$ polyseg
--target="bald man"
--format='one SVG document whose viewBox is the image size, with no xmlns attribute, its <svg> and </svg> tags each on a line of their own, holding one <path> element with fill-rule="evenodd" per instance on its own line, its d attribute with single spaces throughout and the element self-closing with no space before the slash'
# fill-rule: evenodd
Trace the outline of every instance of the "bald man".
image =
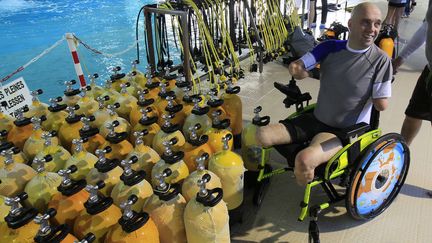
<svg viewBox="0 0 432 243">
<path fill-rule="evenodd" d="M 283 150 L 283 144 L 310 142 L 309 146 L 299 152 L 296 157 L 294 172 L 298 183 L 303 186 L 314 179 L 314 169 L 319 165 L 329 160 L 336 152 L 342 148 L 342 144 L 340 140 L 335 134 L 342 129 L 363 122 L 370 123 L 372 105 L 379 111 L 386 109 L 391 92 L 392 66 L 389 57 L 375 45 L 374 41 L 378 34 L 381 27 L 381 13 L 377 6 L 368 2 L 357 5 L 353 10 L 352 15 L 348 23 L 350 34 L 348 40 L 330 40 L 322 43 L 299 59 L 290 64 L 289 71 L 294 78 L 303 79 L 309 76 L 309 71 L 319 63 L 321 67 L 320 86 L 315 112 L 304 114 L 293 119 L 288 119 L 257 129 L 257 142 L 266 147 L 277 145 Z"/>
</svg>

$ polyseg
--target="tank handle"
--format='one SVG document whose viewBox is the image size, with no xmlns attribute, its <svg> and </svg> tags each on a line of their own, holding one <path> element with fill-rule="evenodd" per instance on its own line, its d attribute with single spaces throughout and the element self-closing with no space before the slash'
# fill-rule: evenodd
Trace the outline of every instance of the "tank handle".
<svg viewBox="0 0 432 243">
<path fill-rule="evenodd" d="M 196 124 L 189 127 L 188 129 L 190 133 L 190 139 L 192 140 L 196 140 L 198 139 L 198 135 L 197 132 L 200 128 L 201 130 L 201 125 L 200 123 L 196 123 Z"/>
<path fill-rule="evenodd" d="M 165 111 L 172 113 L 177 113 L 179 112 L 183 109 L 183 105 L 181 104 L 175 104 L 175 100 L 176 96 L 175 94 L 170 94 L 165 97 L 165 98 L 167 101 L 167 106 L 165 107 Z"/>
<path fill-rule="evenodd" d="M 33 220 L 34 220 L 35 223 L 41 225 L 37 234 L 41 236 L 43 235 L 47 235 L 51 233 L 52 228 L 49 224 L 49 219 L 54 217 L 57 213 L 57 211 L 53 208 L 49 208 L 46 212 L 45 214 L 36 216 Z"/>
<path fill-rule="evenodd" d="M 45 163 L 51 162 L 53 158 L 52 157 L 50 154 L 47 155 L 42 158 L 37 158 L 36 156 L 33 160 L 32 164 L 35 164 L 36 168 L 36 172 L 41 173 L 44 171 L 45 171 Z"/>
<path fill-rule="evenodd" d="M 8 214 L 5 218 L 5 222 L 7 222 L 8 227 L 13 229 L 17 229 L 21 227 L 29 222 L 36 216 L 38 212 L 35 208 L 25 208 L 21 207 L 22 202 L 28 198 L 28 194 L 24 192 L 17 195 L 17 196 L 13 198 L 5 197 L 5 203 L 6 205 L 11 207 L 11 209 Z"/>
<path fill-rule="evenodd" d="M 202 204 L 207 207 L 213 207 L 219 203 L 222 200 L 223 196 L 223 190 L 220 188 L 216 188 L 209 190 L 208 191 L 205 187 L 206 183 L 210 182 L 211 176 L 208 174 L 204 174 L 201 180 L 200 178 L 197 183 L 200 189 L 196 197 L 197 202 L 201 203 Z"/>
<path fill-rule="evenodd" d="M 74 241 L 74 243 L 91 243 L 96 240 L 96 238 L 94 234 L 90 232 L 89 233 L 85 235 L 83 239 L 80 241 Z"/>
<path fill-rule="evenodd" d="M 169 168 L 167 168 L 161 173 L 159 173 L 155 175 L 155 179 L 158 180 L 158 184 L 156 186 L 155 191 L 162 193 L 166 193 L 169 189 L 169 185 L 165 182 L 165 179 L 170 176 L 171 176 L 172 172 L 173 171 Z"/>
<path fill-rule="evenodd" d="M 147 135 L 149 134 L 147 133 L 149 133 L 147 129 L 143 129 L 142 131 L 136 131 L 132 134 L 134 135 L 136 139 L 135 141 L 135 145 L 144 144 L 143 137 Z"/>
<path fill-rule="evenodd" d="M 126 94 L 128 93 L 127 88 L 131 86 L 132 85 L 128 82 L 120 84 L 120 89 L 121 87 L 120 93 L 122 94 Z"/>
<path fill-rule="evenodd" d="M 116 108 L 117 110 L 120 106 L 121 105 L 117 102 L 111 105 L 107 105 L 106 108 L 107 109 L 110 116 L 114 116 L 118 113 L 116 113 Z"/>
<path fill-rule="evenodd" d="M 208 160 L 209 156 L 210 155 L 206 152 L 205 151 L 202 155 L 196 158 L 197 166 L 197 170 L 200 171 L 204 171 L 205 169 L 205 161 Z"/>
<path fill-rule="evenodd" d="M 230 133 L 228 134 L 227 134 L 222 138 L 223 148 L 225 150 L 229 150 L 229 148 L 228 141 L 232 139 L 233 137 L 234 136 Z"/>
<path fill-rule="evenodd" d="M 109 130 L 108 136 L 110 137 L 114 137 L 116 136 L 116 132 L 114 130 L 116 127 L 120 125 L 120 122 L 117 120 L 112 121 L 114 122 L 108 123 L 104 126 Z"/>
<path fill-rule="evenodd" d="M 97 73 L 92 74 L 94 75 L 88 75 L 89 80 L 90 78 L 91 84 L 92 85 L 96 84 L 95 83 L 95 80 L 100 77 L 99 76 Z"/>
<path fill-rule="evenodd" d="M 126 201 L 121 203 L 120 206 L 123 210 L 123 214 L 121 218 L 119 219 L 119 223 L 122 227 L 123 230 L 128 233 L 131 233 L 139 229 L 144 225 L 146 224 L 149 219 L 149 217 L 148 213 L 144 212 L 136 212 L 131 209 L 132 205 L 136 203 L 138 199 L 137 195 L 131 194 Z"/>
<path fill-rule="evenodd" d="M 143 170 L 134 171 L 130 166 L 138 161 L 138 157 L 136 156 L 132 156 L 127 160 L 123 160 L 121 161 L 121 165 L 123 168 L 123 172 L 120 178 L 123 181 L 125 185 L 129 186 L 133 186 L 139 183 L 144 180 L 146 176 L 146 172 Z"/>
<path fill-rule="evenodd" d="M 112 150 L 113 149 L 109 146 L 106 146 L 103 150 L 101 149 L 97 149 L 95 152 L 95 153 L 98 157 L 98 161 L 96 162 L 95 167 L 99 172 L 104 173 L 108 172 L 109 171 L 118 166 L 119 162 L 119 160 L 117 159 L 108 159 L 106 158 L 106 154 L 111 152 Z"/>
<path fill-rule="evenodd" d="M 14 153 L 12 148 L 5 150 L 3 150 L 0 154 L 0 155 L 4 157 L 5 158 L 4 160 L 4 164 L 7 165 L 14 163 L 14 161 L 13 157 Z"/>
<path fill-rule="evenodd" d="M 57 190 L 66 196 L 71 196 L 85 188 L 86 184 L 86 182 L 84 179 L 77 181 L 72 180 L 70 177 L 71 174 L 76 172 L 78 168 L 74 165 L 70 165 L 67 169 L 60 170 L 56 173 L 62 177 L 62 181 L 60 186 L 57 187 Z"/>
<path fill-rule="evenodd" d="M 41 137 L 44 141 L 44 146 L 47 147 L 52 145 L 52 138 L 56 136 L 57 134 L 57 132 L 56 131 L 53 131 L 49 132 L 43 132 Z"/>
<path fill-rule="evenodd" d="M 98 96 L 96 99 L 97 103 L 98 101 L 99 106 L 99 110 L 101 110 L 106 107 L 105 106 L 104 102 L 109 100 L 111 98 L 107 95 L 103 96 Z"/>
<path fill-rule="evenodd" d="M 31 91 L 32 101 L 35 102 L 39 101 L 38 96 L 42 94 L 43 94 L 43 90 L 42 89 L 39 89 Z"/>
<path fill-rule="evenodd" d="M 83 143 L 84 143 L 88 142 L 88 138 L 84 137 L 84 138 L 82 137 L 78 139 L 76 138 L 72 140 L 72 144 L 75 146 L 74 151 L 78 153 L 84 151 Z"/>
</svg>

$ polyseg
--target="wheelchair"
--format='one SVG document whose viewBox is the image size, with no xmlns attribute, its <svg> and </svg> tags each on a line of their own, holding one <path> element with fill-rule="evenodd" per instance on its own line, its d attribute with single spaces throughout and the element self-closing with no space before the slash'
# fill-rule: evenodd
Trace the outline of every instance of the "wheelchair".
<svg viewBox="0 0 432 243">
<path fill-rule="evenodd" d="M 375 110 L 372 112 L 370 125 L 365 123 L 357 124 L 341 131 L 337 136 L 341 139 L 343 146 L 327 163 L 322 164 L 315 169 L 315 178 L 306 185 L 303 199 L 300 204 L 301 209 L 298 220 L 303 221 L 309 213 L 310 218 L 309 231 L 309 242 L 319 242 L 318 214 L 335 203 L 344 200 L 348 214 L 357 220 L 369 220 L 379 215 L 385 211 L 396 197 L 404 183 L 409 169 L 410 157 L 409 149 L 401 135 L 394 133 L 383 134 L 378 127 L 380 113 Z M 302 149 L 306 147 L 308 143 L 280 145 L 266 148 L 261 148 L 261 152 L 255 153 L 256 159 L 260 161 L 254 190 L 253 201 L 255 205 L 260 206 L 270 183 L 270 177 L 293 170 L 295 156 Z M 287 97 L 284 103 L 287 108 L 295 104 L 296 112 L 287 118 L 290 119 L 308 112 L 313 112 L 315 105 L 308 105 L 312 97 L 307 93 L 302 93 L 293 78 L 283 91 L 279 88 Z M 269 154 L 274 148 L 287 159 L 288 166 L 284 168 L 274 169 L 269 165 Z M 314 205 L 310 205 L 312 187 L 321 186 L 330 200 Z M 257 125 L 267 125 L 270 117 L 261 117 L 263 124 L 255 123 Z M 345 189 L 345 193 L 338 192 L 335 187 L 336 183 Z"/>
</svg>

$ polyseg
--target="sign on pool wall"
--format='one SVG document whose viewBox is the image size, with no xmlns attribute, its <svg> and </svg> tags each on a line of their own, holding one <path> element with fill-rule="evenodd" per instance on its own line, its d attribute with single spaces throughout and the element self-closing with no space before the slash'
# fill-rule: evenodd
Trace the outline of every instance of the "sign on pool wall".
<svg viewBox="0 0 432 243">
<path fill-rule="evenodd" d="M 27 85 L 22 76 L 6 85 L 0 87 L 0 111 L 3 113 L 8 114 L 16 118 L 16 111 L 28 104 L 29 108 L 32 103 L 32 97 L 29 90 Z"/>
</svg>

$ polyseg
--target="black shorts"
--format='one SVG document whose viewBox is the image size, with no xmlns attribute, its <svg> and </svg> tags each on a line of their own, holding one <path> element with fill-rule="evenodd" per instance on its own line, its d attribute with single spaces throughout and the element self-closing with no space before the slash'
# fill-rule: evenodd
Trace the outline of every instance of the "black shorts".
<svg viewBox="0 0 432 243">
<path fill-rule="evenodd" d="M 419 119 L 425 120 L 432 121 L 431 112 L 431 97 L 430 92 L 427 91 L 426 82 L 430 71 L 427 64 L 420 76 L 414 89 L 410 100 L 405 112 L 407 116 Z"/>
<path fill-rule="evenodd" d="M 407 5 L 407 0 L 389 0 L 388 6 L 390 6 L 398 8 L 405 7 L 406 3 Z"/>
<path fill-rule="evenodd" d="M 326 132 L 335 134 L 342 129 L 340 129 L 329 126 L 325 124 L 320 121 L 314 116 L 313 112 L 309 112 L 298 116 L 292 119 L 287 119 L 279 121 L 281 123 L 286 127 L 291 137 L 293 143 L 302 143 L 310 141 L 317 134 L 322 132 Z"/>
</svg>

